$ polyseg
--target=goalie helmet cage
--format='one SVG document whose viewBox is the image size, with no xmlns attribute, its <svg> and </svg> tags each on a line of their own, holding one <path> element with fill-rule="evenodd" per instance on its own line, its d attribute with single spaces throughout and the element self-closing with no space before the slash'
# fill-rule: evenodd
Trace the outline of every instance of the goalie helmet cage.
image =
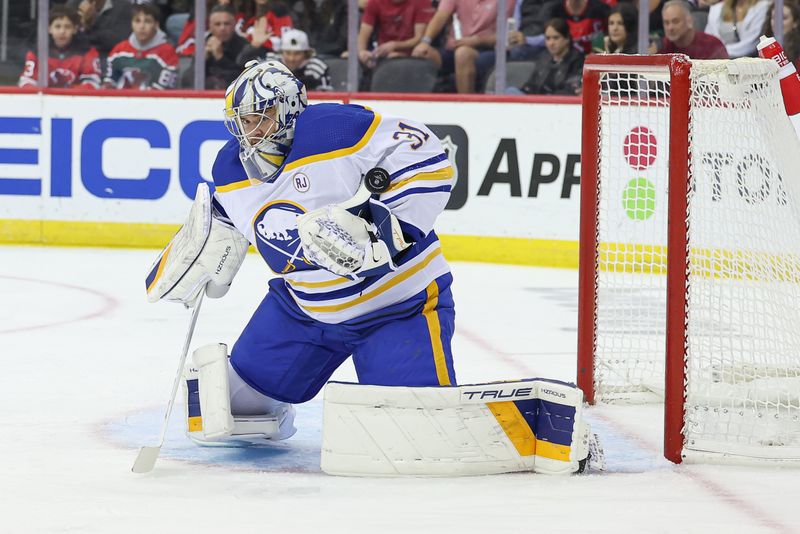
<svg viewBox="0 0 800 534">
<path fill-rule="evenodd" d="M 695 61 L 681 55 L 647 56 L 596 55 L 588 57 L 584 68 L 578 343 L 578 382 L 589 402 L 664 402 L 664 455 L 668 460 L 737 463 L 800 463 L 800 218 L 799 214 L 800 146 L 785 113 L 777 78 L 777 67 L 768 60 Z"/>
</svg>

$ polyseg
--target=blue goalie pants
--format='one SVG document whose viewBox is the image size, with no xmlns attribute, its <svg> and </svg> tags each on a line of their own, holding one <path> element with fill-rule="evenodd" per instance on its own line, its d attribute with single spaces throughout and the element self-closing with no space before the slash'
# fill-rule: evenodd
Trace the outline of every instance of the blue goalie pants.
<svg viewBox="0 0 800 534">
<path fill-rule="evenodd" d="M 338 367 L 351 355 L 360 383 L 373 385 L 418 386 L 456 385 L 451 348 L 455 315 L 454 304 L 450 288 L 453 277 L 448 273 L 436 279 L 423 291 L 405 301 L 340 324 L 327 324 L 310 318 L 301 311 L 290 295 L 282 279 L 271 279 L 269 290 L 235 344 L 231 356 L 231 364 L 244 381 L 262 393 L 277 400 L 290 403 L 302 403 L 314 397 Z"/>
</svg>

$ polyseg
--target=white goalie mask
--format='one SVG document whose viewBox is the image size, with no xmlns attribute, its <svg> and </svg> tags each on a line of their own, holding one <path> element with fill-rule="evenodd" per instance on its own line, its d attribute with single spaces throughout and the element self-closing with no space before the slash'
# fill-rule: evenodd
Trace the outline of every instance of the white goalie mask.
<svg viewBox="0 0 800 534">
<path fill-rule="evenodd" d="M 248 160 L 258 164 L 260 168 L 260 177 L 268 177 L 278 166 L 274 164 L 287 152 L 293 138 L 296 119 L 307 106 L 307 95 L 303 83 L 293 75 L 287 67 L 278 61 L 260 61 L 255 60 L 247 63 L 245 69 L 227 89 L 225 99 L 225 123 L 228 129 L 238 140 L 242 149 L 241 158 L 244 164 Z M 251 135 L 256 130 L 264 135 Z M 274 109 L 274 115 L 268 111 Z M 247 115 L 246 121 L 241 120 Z"/>
</svg>

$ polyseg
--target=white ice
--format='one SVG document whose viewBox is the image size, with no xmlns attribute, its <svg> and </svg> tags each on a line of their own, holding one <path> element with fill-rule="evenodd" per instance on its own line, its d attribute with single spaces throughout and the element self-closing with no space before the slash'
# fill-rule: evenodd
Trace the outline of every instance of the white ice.
<svg viewBox="0 0 800 534">
<path fill-rule="evenodd" d="M 19 247 L 0 247 L 0 430 L 0 533 L 77 532 L 117 533 L 292 532 L 705 532 L 800 532 L 800 470 L 669 464 L 661 455 L 661 406 L 589 408 L 590 421 L 604 441 L 609 468 L 607 473 L 557 478 L 528 474 L 446 479 L 379 479 L 330 477 L 319 471 L 320 398 L 298 407 L 297 436 L 268 450 L 203 449 L 192 446 L 181 432 L 181 406 L 177 407 L 159 463 L 150 475 L 133 475 L 130 469 L 139 447 L 156 441 L 190 313 L 176 304 L 146 304 L 143 281 L 155 251 Z M 577 272 L 508 266 L 454 263 L 457 328 L 454 344 L 457 372 L 462 383 L 536 376 L 575 380 Z M 219 340 L 232 344 L 266 289 L 269 273 L 257 257 L 250 254 L 228 297 L 205 302 L 192 347 Z M 348 363 L 333 378 L 355 379 Z"/>
</svg>

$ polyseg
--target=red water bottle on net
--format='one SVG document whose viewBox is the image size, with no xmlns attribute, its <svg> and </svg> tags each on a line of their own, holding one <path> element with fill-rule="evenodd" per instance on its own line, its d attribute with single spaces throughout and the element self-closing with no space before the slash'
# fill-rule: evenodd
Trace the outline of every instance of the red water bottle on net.
<svg viewBox="0 0 800 534">
<path fill-rule="evenodd" d="M 800 137 L 800 78 L 793 63 L 788 59 L 782 46 L 772 37 L 761 36 L 760 40 L 757 46 L 759 57 L 766 59 L 770 59 L 776 62 L 779 67 L 779 76 L 782 95 L 786 112 L 792 122 L 799 139 Z"/>
</svg>

